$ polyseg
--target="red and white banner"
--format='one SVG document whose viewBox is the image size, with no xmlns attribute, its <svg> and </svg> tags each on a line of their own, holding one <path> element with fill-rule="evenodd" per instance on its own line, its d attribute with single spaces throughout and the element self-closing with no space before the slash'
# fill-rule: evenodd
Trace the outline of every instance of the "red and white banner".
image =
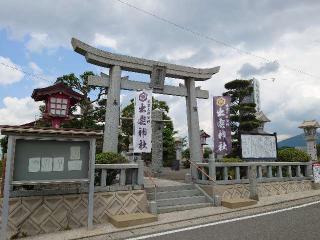
<svg viewBox="0 0 320 240">
<path fill-rule="evenodd" d="M 135 100 L 134 126 L 134 131 L 133 142 L 134 152 L 139 153 L 145 152 L 150 154 L 152 145 L 151 143 L 152 129 L 151 123 L 152 101 L 152 90 L 144 90 L 136 93 Z"/>
</svg>

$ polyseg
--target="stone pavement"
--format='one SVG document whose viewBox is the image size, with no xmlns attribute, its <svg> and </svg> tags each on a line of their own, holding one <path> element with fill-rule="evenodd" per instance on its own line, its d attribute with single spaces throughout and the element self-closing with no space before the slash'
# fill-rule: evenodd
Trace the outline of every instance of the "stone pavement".
<svg viewBox="0 0 320 240">
<path fill-rule="evenodd" d="M 146 224 L 138 226 L 119 229 L 110 224 L 104 225 L 96 225 L 93 229 L 89 231 L 85 228 L 76 229 L 63 232 L 41 235 L 39 236 L 25 239 L 45 240 L 80 239 L 96 240 L 109 239 L 124 239 L 136 236 L 169 230 L 195 225 L 227 219 L 242 216 L 254 214 L 258 212 L 264 212 L 314 201 L 320 200 L 320 190 L 312 190 L 310 191 L 300 192 L 282 195 L 264 197 L 255 205 L 238 209 L 229 209 L 222 207 L 211 207 L 161 214 L 158 215 L 159 220 L 158 222 Z"/>
<path fill-rule="evenodd" d="M 186 185 L 186 183 L 175 181 L 164 179 L 156 178 L 152 178 L 152 182 L 149 178 L 145 177 L 144 180 L 145 185 L 144 183 L 145 188 L 154 187 L 154 183 L 158 185 L 157 186 L 161 187 L 172 186 L 177 186 Z"/>
</svg>

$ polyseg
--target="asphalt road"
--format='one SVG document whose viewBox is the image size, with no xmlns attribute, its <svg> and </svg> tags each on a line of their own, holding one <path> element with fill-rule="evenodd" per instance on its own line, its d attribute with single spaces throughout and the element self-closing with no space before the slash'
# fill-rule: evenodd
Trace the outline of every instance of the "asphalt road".
<svg viewBox="0 0 320 240">
<path fill-rule="evenodd" d="M 242 240 L 246 239 L 259 240 L 299 240 L 303 239 L 308 240 L 320 240 L 320 203 L 301 208 L 254 218 L 241 220 L 234 222 L 219 224 L 221 225 L 210 226 L 192 230 L 179 232 L 161 236 L 147 238 L 154 240 L 206 240 L 210 239 L 225 240 Z"/>
</svg>

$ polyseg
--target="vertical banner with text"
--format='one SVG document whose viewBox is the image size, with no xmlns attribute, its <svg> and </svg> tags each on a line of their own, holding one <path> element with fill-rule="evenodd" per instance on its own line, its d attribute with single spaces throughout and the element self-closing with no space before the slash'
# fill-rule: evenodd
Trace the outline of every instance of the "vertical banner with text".
<svg viewBox="0 0 320 240">
<path fill-rule="evenodd" d="M 232 149 L 231 135 L 230 118 L 229 120 L 230 114 L 230 103 L 231 101 L 230 96 L 215 96 L 217 97 L 213 97 L 213 118 L 214 128 L 213 126 L 214 132 L 214 152 L 218 154 L 224 155 L 230 153 Z"/>
<path fill-rule="evenodd" d="M 151 123 L 152 101 L 152 90 L 144 90 L 136 93 L 135 100 L 134 124 L 134 131 L 133 142 L 134 152 L 139 153 L 145 152 L 146 153 L 151 153 L 151 138 L 152 130 Z"/>
</svg>

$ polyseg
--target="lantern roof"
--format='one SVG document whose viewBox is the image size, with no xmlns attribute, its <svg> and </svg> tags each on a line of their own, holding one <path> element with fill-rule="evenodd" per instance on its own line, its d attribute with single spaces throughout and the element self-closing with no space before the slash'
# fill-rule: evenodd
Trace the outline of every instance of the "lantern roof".
<svg viewBox="0 0 320 240">
<path fill-rule="evenodd" d="M 211 136 L 207 134 L 204 130 L 200 130 L 200 136 L 205 138 L 209 138 Z"/>
<path fill-rule="evenodd" d="M 36 101 L 42 101 L 47 99 L 49 95 L 60 93 L 70 97 L 70 100 L 71 104 L 74 104 L 78 102 L 84 98 L 84 95 L 80 94 L 81 93 L 76 92 L 70 87 L 61 82 L 58 82 L 53 85 L 48 87 L 43 88 L 39 88 L 35 89 L 34 90 L 31 97 Z"/>
<path fill-rule="evenodd" d="M 262 122 L 271 122 L 269 118 L 261 111 L 255 113 L 256 119 Z"/>
<path fill-rule="evenodd" d="M 298 127 L 301 128 L 318 128 L 320 127 L 319 123 L 315 120 L 304 120 L 303 123 Z"/>
</svg>

